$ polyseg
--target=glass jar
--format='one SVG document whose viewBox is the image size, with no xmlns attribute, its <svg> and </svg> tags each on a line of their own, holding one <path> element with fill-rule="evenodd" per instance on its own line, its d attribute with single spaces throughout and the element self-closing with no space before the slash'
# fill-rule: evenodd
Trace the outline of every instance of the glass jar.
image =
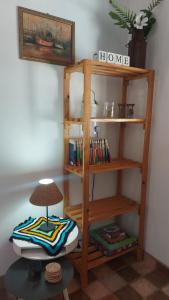
<svg viewBox="0 0 169 300">
<path fill-rule="evenodd" d="M 113 118 L 114 116 L 114 109 L 115 105 L 114 101 L 112 102 L 106 102 L 104 103 L 103 116 L 105 118 Z"/>
</svg>

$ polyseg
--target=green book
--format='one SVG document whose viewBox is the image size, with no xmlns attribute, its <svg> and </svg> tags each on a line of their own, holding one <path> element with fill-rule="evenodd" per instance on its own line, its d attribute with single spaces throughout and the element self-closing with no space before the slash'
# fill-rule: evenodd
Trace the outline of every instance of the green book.
<svg viewBox="0 0 169 300">
<path fill-rule="evenodd" d="M 126 247 L 134 244 L 137 243 L 137 238 L 135 237 L 131 237 L 127 235 L 126 236 L 123 240 L 113 243 L 109 243 L 108 240 L 107 242 L 103 236 L 103 229 L 106 227 L 100 227 L 102 228 L 93 229 L 89 231 L 89 234 L 92 242 L 93 241 L 99 246 L 100 244 L 103 248 L 104 249 L 111 251 L 113 251 L 117 250 L 121 248 L 125 248 Z"/>
</svg>

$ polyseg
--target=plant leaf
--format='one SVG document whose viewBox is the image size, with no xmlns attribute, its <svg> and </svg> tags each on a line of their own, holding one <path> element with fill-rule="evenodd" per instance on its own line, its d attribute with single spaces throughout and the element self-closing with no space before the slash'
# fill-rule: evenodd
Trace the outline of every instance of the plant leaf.
<svg viewBox="0 0 169 300">
<path fill-rule="evenodd" d="M 109 13 L 110 17 L 116 21 L 119 21 L 114 24 L 117 25 L 121 27 L 122 28 L 124 28 L 130 30 L 130 28 L 127 22 L 121 18 L 118 14 L 112 11 L 110 12 Z"/>
<path fill-rule="evenodd" d="M 122 21 L 119 21 L 122 27 L 123 25 L 124 27 L 124 23 L 126 23 L 127 24 L 125 28 L 127 28 L 130 32 L 131 30 L 134 26 L 134 22 L 136 15 L 132 10 L 132 13 L 130 9 L 127 9 L 123 7 L 118 4 L 117 4 L 116 0 L 110 0 L 110 4 L 112 5 L 114 9 L 114 14 L 115 12 L 117 16 L 118 15 L 121 20 Z"/>
<path fill-rule="evenodd" d="M 160 4 L 163 0 L 152 0 L 152 1 L 149 5 L 147 9 L 148 11 L 152 12 L 152 10 Z"/>
</svg>

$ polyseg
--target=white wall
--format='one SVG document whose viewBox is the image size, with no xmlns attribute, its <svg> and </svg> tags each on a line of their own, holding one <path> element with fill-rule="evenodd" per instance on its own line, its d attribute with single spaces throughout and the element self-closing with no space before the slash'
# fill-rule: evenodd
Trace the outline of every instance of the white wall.
<svg viewBox="0 0 169 300">
<path fill-rule="evenodd" d="M 149 182 L 147 209 L 146 236 L 146 250 L 169 267 L 169 242 L 168 238 L 169 218 L 169 186 L 168 182 L 169 172 L 169 162 L 168 158 L 169 150 L 169 137 L 168 133 L 169 123 L 168 113 L 169 109 L 169 103 L 168 99 L 169 89 L 168 81 L 169 69 L 168 55 L 169 41 L 168 37 L 169 31 L 169 20 L 168 15 L 169 5 L 169 1 L 163 1 L 155 11 L 157 22 L 148 40 L 147 59 L 147 67 L 155 69 L 156 73 L 155 86 L 155 92 L 153 114 L 151 137 L 150 157 Z M 136 12 L 146 7 L 151 2 L 147 0 L 129 0 L 128 5 Z"/>
<path fill-rule="evenodd" d="M 63 86 L 63 67 L 18 59 L 18 39 L 17 6 L 26 7 L 60 17 L 72 20 L 76 22 L 76 60 L 84 58 L 91 58 L 94 51 L 100 49 L 110 50 L 125 53 L 124 44 L 118 29 L 113 27 L 112 21 L 108 16 L 108 1 L 88 0 L 63 0 L 65 1 L 57 0 L 6 0 L 0 2 L 0 34 L 1 38 L 0 57 L 0 226 L 1 230 L 0 239 L 0 274 L 4 273 L 11 262 L 16 258 L 13 252 L 12 247 L 8 240 L 14 226 L 31 215 L 36 216 L 44 213 L 44 209 L 29 205 L 29 197 L 35 185 L 40 178 L 49 176 L 54 178 L 62 190 L 63 179 L 62 174 L 63 144 L 62 124 L 63 96 L 62 92 Z M 57 214 L 62 215 L 62 204 L 57 205 Z M 56 206 L 49 210 L 56 213 Z"/>
</svg>

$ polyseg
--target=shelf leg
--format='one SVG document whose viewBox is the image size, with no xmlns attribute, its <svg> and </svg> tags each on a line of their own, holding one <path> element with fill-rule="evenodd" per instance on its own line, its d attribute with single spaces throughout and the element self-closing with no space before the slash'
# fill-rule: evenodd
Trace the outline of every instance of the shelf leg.
<svg viewBox="0 0 169 300">
<path fill-rule="evenodd" d="M 81 282 L 83 287 L 86 287 L 88 283 L 88 246 L 89 236 L 88 232 L 89 224 L 89 171 L 90 151 L 90 147 L 89 149 L 90 141 L 90 125 L 91 107 L 90 102 L 91 104 L 91 67 L 90 63 L 87 62 L 84 66 L 84 113 L 83 117 L 85 121 L 84 120 L 83 127 L 83 197 L 82 220 L 82 233 L 83 239 L 82 248 L 82 252 L 81 275 Z"/>
<path fill-rule="evenodd" d="M 81 284 L 82 288 L 86 288 L 88 284 L 88 271 L 84 269 L 81 274 Z"/>
<path fill-rule="evenodd" d="M 138 248 L 137 253 L 137 261 L 142 261 L 144 258 L 144 249 L 142 248 Z"/>
</svg>

